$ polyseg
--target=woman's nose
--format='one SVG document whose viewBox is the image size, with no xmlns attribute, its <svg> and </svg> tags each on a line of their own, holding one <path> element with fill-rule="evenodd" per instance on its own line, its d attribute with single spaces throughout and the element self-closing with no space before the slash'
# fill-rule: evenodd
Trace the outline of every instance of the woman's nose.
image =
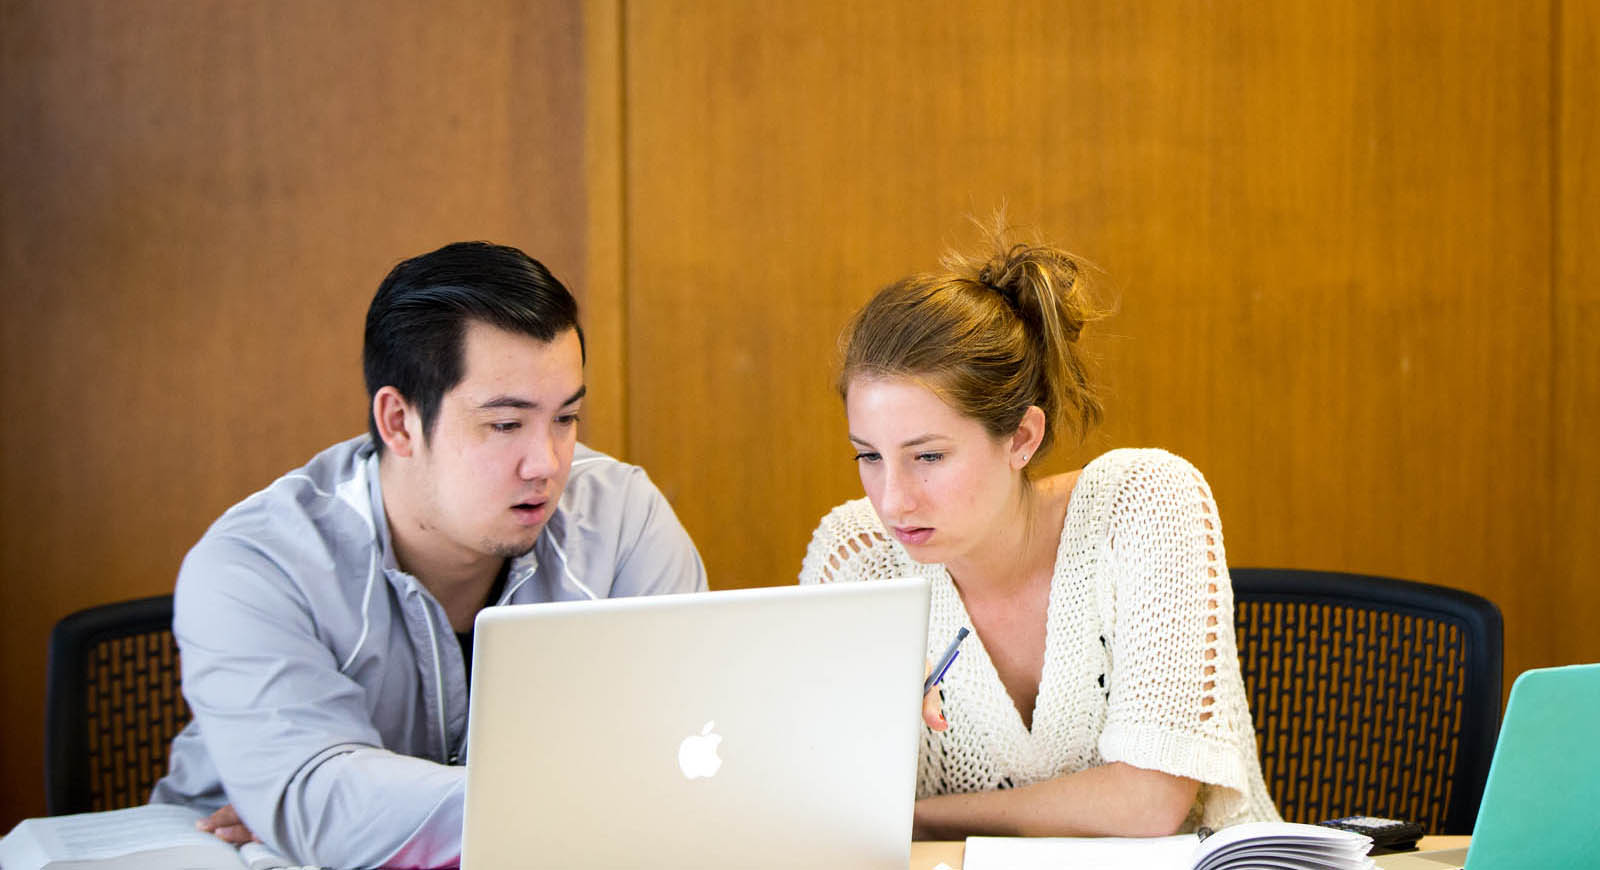
<svg viewBox="0 0 1600 870">
<path fill-rule="evenodd" d="M 888 468 L 884 476 L 882 489 L 880 493 L 881 512 L 891 517 L 906 513 L 916 506 L 916 488 L 914 479 L 911 475 Z"/>
</svg>

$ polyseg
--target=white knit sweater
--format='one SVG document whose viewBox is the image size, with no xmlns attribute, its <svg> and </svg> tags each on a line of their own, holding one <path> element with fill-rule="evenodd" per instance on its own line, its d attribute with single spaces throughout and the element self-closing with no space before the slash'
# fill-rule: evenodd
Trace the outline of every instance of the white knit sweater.
<svg viewBox="0 0 1600 870">
<path fill-rule="evenodd" d="M 1192 464 L 1163 450 L 1118 449 L 1086 465 L 1071 495 L 1056 557 L 1048 606 L 1046 652 L 1031 730 L 1025 727 L 979 636 L 969 637 L 941 686 L 948 731 L 925 729 L 919 760 L 918 797 L 1024 786 L 1113 761 L 1192 778 L 1204 784 L 1184 829 L 1278 819 L 1260 772 L 1250 715 L 1239 671 L 1232 616 L 1233 603 L 1219 521 L 1209 486 Z M 914 562 L 902 546 L 888 535 L 866 498 L 840 505 L 823 518 L 808 547 L 799 582 L 812 583 L 923 576 L 933 584 L 927 655 L 934 658 L 970 618 L 944 566 Z"/>
</svg>

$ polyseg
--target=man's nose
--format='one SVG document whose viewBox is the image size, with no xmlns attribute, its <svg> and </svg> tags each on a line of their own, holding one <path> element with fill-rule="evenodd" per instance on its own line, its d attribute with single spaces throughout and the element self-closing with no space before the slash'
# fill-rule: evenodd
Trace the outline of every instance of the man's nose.
<svg viewBox="0 0 1600 870">
<path fill-rule="evenodd" d="M 554 477 L 560 460 L 556 454 L 554 442 L 549 437 L 536 437 L 531 439 L 526 448 L 518 469 L 520 477 L 525 480 L 536 480 Z"/>
</svg>

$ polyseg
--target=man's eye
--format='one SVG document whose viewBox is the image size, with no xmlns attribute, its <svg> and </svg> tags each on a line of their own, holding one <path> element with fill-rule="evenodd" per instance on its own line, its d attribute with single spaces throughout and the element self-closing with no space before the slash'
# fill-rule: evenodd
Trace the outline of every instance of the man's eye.
<svg viewBox="0 0 1600 870">
<path fill-rule="evenodd" d="M 854 460 L 859 462 L 863 461 L 871 463 L 879 461 L 880 455 L 875 452 L 859 452 L 855 455 Z"/>
<path fill-rule="evenodd" d="M 516 421 L 503 421 L 490 424 L 492 429 L 497 432 L 511 432 L 520 428 L 520 422 Z"/>
<path fill-rule="evenodd" d="M 580 419 L 580 415 L 576 412 L 560 415 L 555 418 L 556 425 L 569 426 L 577 424 Z"/>
</svg>

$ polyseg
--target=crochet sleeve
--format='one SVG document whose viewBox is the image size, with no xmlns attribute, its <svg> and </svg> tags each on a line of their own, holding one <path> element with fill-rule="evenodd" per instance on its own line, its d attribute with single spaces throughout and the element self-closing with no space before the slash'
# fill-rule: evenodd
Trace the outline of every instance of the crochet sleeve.
<svg viewBox="0 0 1600 870">
<path fill-rule="evenodd" d="M 824 517 L 814 532 L 807 549 L 799 579 L 801 585 L 891 578 L 897 575 L 893 568 L 892 545 L 868 503 L 863 499 L 839 505 Z"/>
<path fill-rule="evenodd" d="M 1244 756 L 1240 732 L 1250 727 L 1233 634 L 1232 597 L 1217 510 L 1208 484 L 1194 467 L 1181 458 L 1159 451 L 1141 451 L 1129 464 L 1110 505 L 1109 529 L 1114 586 L 1107 643 L 1111 657 L 1107 717 L 1099 742 L 1102 758 L 1188 777 L 1226 789 L 1225 804 L 1242 799 L 1253 760 Z"/>
</svg>

